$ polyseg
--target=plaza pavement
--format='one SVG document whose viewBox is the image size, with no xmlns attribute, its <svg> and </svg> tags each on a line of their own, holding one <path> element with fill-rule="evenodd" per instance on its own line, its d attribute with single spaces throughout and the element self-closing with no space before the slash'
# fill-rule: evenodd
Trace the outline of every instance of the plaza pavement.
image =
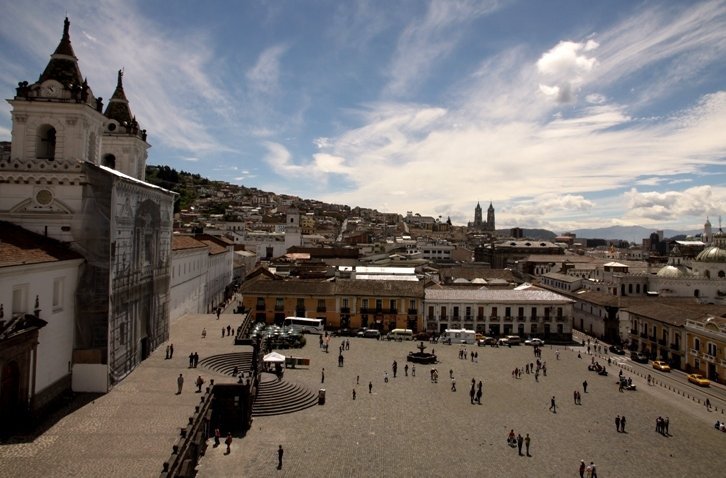
<svg viewBox="0 0 726 478">
<path fill-rule="evenodd" d="M 285 379 L 315 390 L 326 388 L 326 403 L 294 414 L 255 418 L 246 438 L 235 438 L 230 455 L 224 455 L 224 446 L 208 448 L 198 467 L 200 477 L 310 477 L 333 476 L 377 477 L 478 476 L 548 477 L 576 476 L 580 459 L 596 462 L 599 477 L 659 476 L 719 476 L 726 465 L 726 434 L 713 430 L 713 421 L 726 417 L 660 387 L 648 387 L 640 377 L 632 377 L 639 391 L 618 393 L 616 366 L 606 378 L 587 371 L 588 355 L 578 360 L 576 349 L 560 348 L 560 360 L 555 360 L 555 348 L 544 347 L 542 360 L 547 362 L 548 374 L 536 383 L 532 374 L 513 380 L 511 370 L 534 360 L 531 347 L 493 348 L 467 347 L 479 353 L 478 363 L 457 359 L 458 346 L 432 345 L 439 357 L 439 384 L 430 383 L 429 366 L 417 365 L 416 377 L 404 376 L 405 356 L 417 343 L 351 338 L 351 349 L 344 352 L 345 367 L 337 367 L 337 351 L 342 338 L 332 338 L 329 354 L 321 352 L 313 336 L 306 348 L 282 353 L 311 358 L 311 368 L 286 370 Z M 112 391 L 62 418 L 40 435 L 0 445 L 0 476 L 47 477 L 88 476 L 157 477 L 179 432 L 199 399 L 192 384 L 197 375 L 220 382 L 232 380 L 202 368 L 188 370 L 188 353 L 197 351 L 201 358 L 236 350 L 231 337 L 221 338 L 221 327 L 238 324 L 240 316 L 224 313 L 219 321 L 212 315 L 191 315 L 172 321 L 171 340 L 175 347 L 174 359 L 165 361 L 163 345 Z M 531 435 L 531 457 L 521 457 L 505 443 L 509 430 Z M 482 405 L 470 405 L 468 390 L 472 378 L 485 381 Z M 656 416 L 670 417 L 670 438 L 654 433 Z M 585 379 L 590 384 L 580 407 L 573 404 L 572 393 Z M 618 414 L 627 416 L 627 433 L 616 433 L 613 418 Z M 175 396 L 178 373 L 185 376 L 184 393 Z M 283 468 L 277 469 L 277 445 L 285 449 Z M 455 372 L 457 392 L 450 391 L 449 369 Z M 557 414 L 548 411 L 552 394 L 557 398 Z M 391 363 L 397 360 L 399 375 L 393 379 Z M 207 339 L 201 339 L 201 328 L 207 328 Z M 325 384 L 321 384 L 321 368 L 325 368 Z M 373 382 L 373 393 L 368 393 L 367 382 Z M 388 371 L 389 384 L 382 380 Z"/>
</svg>

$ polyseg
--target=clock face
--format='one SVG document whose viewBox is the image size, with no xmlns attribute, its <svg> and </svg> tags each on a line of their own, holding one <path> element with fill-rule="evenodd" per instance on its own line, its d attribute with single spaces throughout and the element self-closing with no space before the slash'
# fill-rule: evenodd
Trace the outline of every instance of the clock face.
<svg viewBox="0 0 726 478">
<path fill-rule="evenodd" d="M 60 97 L 61 93 L 61 89 L 59 86 L 55 85 L 48 85 L 44 90 L 45 97 L 46 96 L 55 98 Z"/>
</svg>

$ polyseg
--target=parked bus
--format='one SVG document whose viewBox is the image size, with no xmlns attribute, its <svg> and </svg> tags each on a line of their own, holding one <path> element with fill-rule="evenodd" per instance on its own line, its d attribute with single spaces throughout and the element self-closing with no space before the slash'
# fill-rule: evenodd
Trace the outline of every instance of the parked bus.
<svg viewBox="0 0 726 478">
<path fill-rule="evenodd" d="M 298 317 L 286 317 L 284 320 L 283 325 L 301 333 L 319 334 L 322 335 L 324 331 L 323 323 L 323 319 L 319 319 Z"/>
</svg>

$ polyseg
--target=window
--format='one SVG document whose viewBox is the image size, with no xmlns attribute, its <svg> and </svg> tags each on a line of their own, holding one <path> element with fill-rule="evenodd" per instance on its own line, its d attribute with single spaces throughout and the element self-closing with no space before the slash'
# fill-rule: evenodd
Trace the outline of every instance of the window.
<svg viewBox="0 0 726 478">
<path fill-rule="evenodd" d="M 694 348 L 696 351 L 700 351 L 700 340 L 697 338 L 695 338 L 694 341 Z"/>
<path fill-rule="evenodd" d="M 112 154 L 107 154 L 103 156 L 102 161 L 102 165 L 111 168 L 115 169 L 116 165 L 116 159 L 114 155 Z"/>
<path fill-rule="evenodd" d="M 496 317 L 498 316 L 498 312 L 497 307 L 492 307 L 492 311 L 491 313 L 492 317 Z"/>
<path fill-rule="evenodd" d="M 397 302 L 395 299 L 391 299 L 390 302 L 390 309 L 392 312 L 397 310 Z"/>
<path fill-rule="evenodd" d="M 284 309 L 284 299 L 281 297 L 279 297 L 275 299 L 275 309 L 280 311 Z"/>
<path fill-rule="evenodd" d="M 376 311 L 380 312 L 381 310 L 382 312 L 382 299 L 376 299 L 375 302 Z"/>
<path fill-rule="evenodd" d="M 524 307 L 519 307 L 518 310 L 518 316 L 520 317 L 524 317 Z"/>
<path fill-rule="evenodd" d="M 27 313 L 28 309 L 27 301 L 28 293 L 28 284 L 22 284 L 24 285 L 17 286 L 13 288 L 12 305 L 12 315 Z"/>
<path fill-rule="evenodd" d="M 120 345 L 125 345 L 126 343 L 126 324 L 127 323 L 123 322 L 120 324 L 119 331 L 119 339 Z"/>
<path fill-rule="evenodd" d="M 511 317 L 511 307 L 506 307 L 505 310 L 505 316 L 507 317 Z"/>
<path fill-rule="evenodd" d="M 453 314 L 454 318 L 458 318 L 459 316 L 459 308 L 458 306 L 454 306 L 453 309 Z"/>
<path fill-rule="evenodd" d="M 63 309 L 64 280 L 64 277 L 55 278 L 53 284 L 53 289 L 52 308 L 54 312 L 59 311 Z"/>
<path fill-rule="evenodd" d="M 409 304 L 409 309 L 414 310 L 416 309 L 416 300 L 414 299 L 410 299 Z"/>
<path fill-rule="evenodd" d="M 342 299 L 342 307 L 345 308 L 349 308 L 349 298 L 346 297 Z"/>
<path fill-rule="evenodd" d="M 369 299 L 365 298 L 363 299 L 362 300 L 362 308 L 364 309 L 368 309 L 369 305 Z"/>
<path fill-rule="evenodd" d="M 42 125 L 38 131 L 38 141 L 36 153 L 36 157 L 39 159 L 46 159 L 51 161 L 55 159 L 56 141 L 56 129 L 49 125 Z"/>
<path fill-rule="evenodd" d="M 715 344 L 713 343 L 708 343 L 707 346 L 707 354 L 715 357 L 717 354 L 717 348 Z"/>
</svg>

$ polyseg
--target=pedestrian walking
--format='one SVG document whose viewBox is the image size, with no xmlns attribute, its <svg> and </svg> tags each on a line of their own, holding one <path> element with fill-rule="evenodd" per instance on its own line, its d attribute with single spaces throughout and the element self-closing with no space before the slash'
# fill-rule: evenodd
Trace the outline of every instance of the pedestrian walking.
<svg viewBox="0 0 726 478">
<path fill-rule="evenodd" d="M 666 436 L 670 436 L 669 431 L 669 418 L 667 417 L 666 416 L 663 422 L 664 432 L 664 433 Z"/>
<path fill-rule="evenodd" d="M 196 351 L 194 354 L 194 368 L 198 368 L 197 367 L 199 360 L 199 355 Z"/>
<path fill-rule="evenodd" d="M 216 310 L 217 321 L 218 320 L 219 320 L 221 312 L 221 307 L 218 307 Z"/>
<path fill-rule="evenodd" d="M 589 466 L 588 465 L 589 471 L 589 477 L 593 478 L 597 478 L 596 466 L 592 460 Z"/>
<path fill-rule="evenodd" d="M 325 370 L 326 369 L 322 368 L 321 373 L 321 383 L 324 383 L 325 377 Z"/>
<path fill-rule="evenodd" d="M 474 404 L 475 394 L 475 384 L 476 383 L 472 382 L 470 390 L 470 403 L 473 404 Z"/>
<path fill-rule="evenodd" d="M 650 385 L 651 385 L 652 378 L 650 374 L 648 374 L 647 379 L 647 384 Z"/>
<path fill-rule="evenodd" d="M 200 377 L 202 376 L 198 376 L 197 380 L 196 378 L 197 393 L 201 393 L 201 388 L 204 383 L 204 380 Z"/>
<path fill-rule="evenodd" d="M 518 434 L 517 437 L 517 443 L 518 453 L 521 457 L 522 455 L 522 451 L 523 441 L 524 441 L 522 436 L 520 435 L 522 434 Z"/>
<path fill-rule="evenodd" d="M 530 453 L 530 444 L 531 440 L 529 434 L 527 433 L 524 439 L 525 446 L 526 452 L 526 456 L 531 456 Z"/>
<path fill-rule="evenodd" d="M 579 474 L 580 478 L 584 478 L 584 475 L 586 470 L 586 466 L 584 460 L 581 460 L 581 462 L 579 468 Z"/>
<path fill-rule="evenodd" d="M 415 365 L 412 365 L 412 377 L 415 377 L 415 372 L 416 370 Z"/>
<path fill-rule="evenodd" d="M 279 445 L 277 453 L 278 455 L 278 465 L 277 469 L 281 469 L 282 468 L 283 458 L 284 451 L 282 445 Z"/>
<path fill-rule="evenodd" d="M 559 360 L 560 353 L 558 349 L 555 353 L 557 361 L 558 360 Z"/>
<path fill-rule="evenodd" d="M 553 397 L 552 395 L 551 402 L 549 409 L 551 411 L 553 411 L 553 413 L 556 413 L 556 403 L 554 395 Z"/>
<path fill-rule="evenodd" d="M 576 389 L 573 393 L 573 400 L 575 405 L 577 405 L 578 401 L 578 392 Z"/>
<path fill-rule="evenodd" d="M 620 425 L 621 419 L 619 415 L 617 415 L 615 419 L 616 429 L 617 432 L 620 432 Z"/>
<path fill-rule="evenodd" d="M 231 453 L 231 449 L 232 437 L 230 432 L 229 431 L 225 440 L 226 448 L 226 454 L 230 454 Z"/>
<path fill-rule="evenodd" d="M 188 359 L 189 357 L 189 368 L 193 368 L 194 358 L 194 357 L 193 353 L 190 353 Z"/>
<path fill-rule="evenodd" d="M 586 380 L 582 383 L 584 393 L 587 393 L 587 388 L 588 384 Z"/>
<path fill-rule="evenodd" d="M 397 363 L 394 359 L 392 366 L 393 377 L 396 378 L 397 374 Z"/>
<path fill-rule="evenodd" d="M 170 357 L 170 346 L 168 345 L 167 344 L 166 349 L 165 359 L 169 359 Z"/>
<path fill-rule="evenodd" d="M 479 381 L 476 396 L 476 402 L 481 405 L 481 398 L 483 394 L 483 389 L 482 391 L 483 386 L 483 382 L 481 381 Z"/>
<path fill-rule="evenodd" d="M 219 446 L 220 444 L 220 430 L 219 428 L 215 428 L 214 435 L 214 446 L 215 448 Z"/>
<path fill-rule="evenodd" d="M 180 373 L 177 379 L 178 389 L 177 395 L 181 394 L 183 386 L 184 380 L 183 375 Z"/>
<path fill-rule="evenodd" d="M 456 392 L 456 383 L 455 379 L 452 378 L 451 381 L 451 390 L 452 392 Z"/>
<path fill-rule="evenodd" d="M 169 358 L 170 360 L 173 356 L 174 348 L 173 344 L 170 344 L 169 349 Z"/>
<path fill-rule="evenodd" d="M 407 363 L 404 368 L 406 378 L 408 375 L 408 373 L 409 367 Z"/>
<path fill-rule="evenodd" d="M 360 378 L 358 374 L 356 377 L 356 385 L 359 385 L 359 378 Z"/>
<path fill-rule="evenodd" d="M 706 398 L 705 403 L 706 408 L 710 411 L 711 407 L 710 399 L 708 398 Z"/>
<path fill-rule="evenodd" d="M 622 416 L 620 420 L 620 431 L 623 433 L 625 433 L 626 417 L 624 416 Z"/>
<path fill-rule="evenodd" d="M 368 389 L 369 387 L 369 394 L 372 393 L 372 389 L 373 387 L 372 382 L 369 382 Z"/>
<path fill-rule="evenodd" d="M 388 383 L 389 379 L 388 381 L 388 376 L 387 372 L 384 372 L 384 383 Z"/>
<path fill-rule="evenodd" d="M 355 400 L 356 398 L 356 391 L 354 388 L 352 391 L 352 399 Z"/>
<path fill-rule="evenodd" d="M 205 339 L 207 334 L 206 328 L 203 328 L 201 335 L 203 339 Z"/>
</svg>

